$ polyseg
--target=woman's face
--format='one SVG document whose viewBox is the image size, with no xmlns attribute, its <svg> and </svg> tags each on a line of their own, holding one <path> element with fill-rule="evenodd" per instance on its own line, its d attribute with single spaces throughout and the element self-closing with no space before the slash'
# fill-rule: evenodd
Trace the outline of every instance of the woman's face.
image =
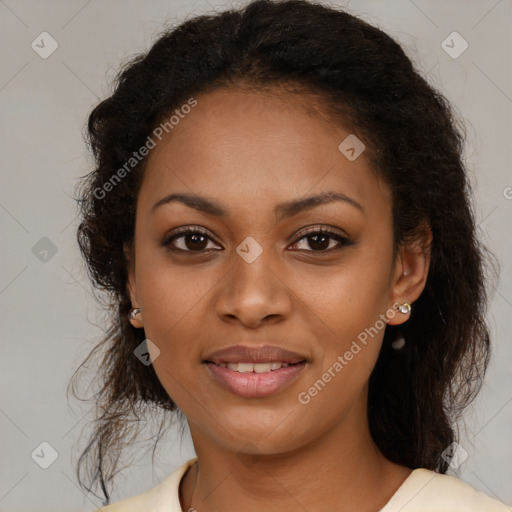
<svg viewBox="0 0 512 512">
<path fill-rule="evenodd" d="M 343 424 L 365 422 L 367 382 L 379 354 L 384 331 L 384 315 L 393 317 L 388 323 L 400 323 L 408 317 L 393 310 L 393 303 L 413 300 L 420 294 L 426 266 L 402 254 L 393 262 L 391 197 L 389 188 L 373 173 L 365 154 L 352 138 L 338 146 L 351 134 L 303 108 L 308 99 L 291 95 L 273 96 L 234 90 L 222 89 L 197 97 L 197 103 L 151 151 L 137 203 L 135 242 L 135 268 L 129 273 L 132 305 L 141 308 L 146 336 L 161 351 L 152 364 L 163 386 L 187 417 L 196 442 L 211 442 L 226 449 L 254 453 L 281 453 L 306 445 Z M 253 352 L 230 351 L 217 357 L 214 352 L 236 346 L 251 347 Z M 176 199 L 157 203 L 173 193 L 189 196 L 189 203 Z M 200 235 L 181 233 L 171 240 L 177 229 L 201 229 Z M 227 363 L 258 363 L 253 366 L 221 367 Z M 256 350 L 262 347 L 275 347 L 267 352 Z M 278 367 L 285 362 L 303 362 Z M 408 277 L 402 275 L 408 264 Z"/>
</svg>

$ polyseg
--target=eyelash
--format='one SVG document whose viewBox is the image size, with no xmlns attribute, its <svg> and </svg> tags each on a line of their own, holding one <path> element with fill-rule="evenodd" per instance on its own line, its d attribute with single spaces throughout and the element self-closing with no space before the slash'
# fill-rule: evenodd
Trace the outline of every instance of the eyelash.
<svg viewBox="0 0 512 512">
<path fill-rule="evenodd" d="M 337 232 L 329 228 L 317 228 L 299 233 L 299 237 L 291 244 L 294 245 L 304 239 L 306 239 L 315 235 L 326 235 L 330 238 L 335 240 L 340 244 L 338 247 L 322 250 L 306 250 L 306 252 L 317 253 L 328 253 L 339 250 L 348 246 L 353 245 L 353 242 L 341 235 Z M 210 252 L 216 251 L 219 249 L 203 249 L 198 251 L 188 250 L 171 247 L 172 241 L 183 238 L 187 235 L 191 235 L 195 234 L 202 235 L 206 237 L 215 243 L 217 243 L 210 237 L 206 231 L 198 227 L 191 228 L 189 227 L 183 227 L 185 228 L 180 228 L 171 235 L 165 238 L 161 245 L 175 252 L 203 254 Z M 299 251 L 303 251 L 303 249 L 294 249 Z"/>
</svg>

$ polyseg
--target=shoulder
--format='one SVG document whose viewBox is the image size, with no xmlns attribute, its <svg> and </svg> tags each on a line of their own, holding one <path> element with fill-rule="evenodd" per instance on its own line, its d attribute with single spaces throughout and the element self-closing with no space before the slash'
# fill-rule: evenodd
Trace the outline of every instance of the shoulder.
<svg viewBox="0 0 512 512">
<path fill-rule="evenodd" d="M 193 458 L 178 468 L 170 475 L 159 484 L 146 492 L 118 502 L 97 509 L 93 512 L 134 512 L 138 511 L 153 512 L 182 512 L 179 497 L 179 485 L 181 480 L 187 469 L 195 463 L 198 458 Z"/>
<path fill-rule="evenodd" d="M 421 468 L 413 471 L 384 508 L 379 512 L 506 512 L 511 512 L 512 508 L 480 491 L 475 489 L 456 477 L 441 474 Z"/>
</svg>

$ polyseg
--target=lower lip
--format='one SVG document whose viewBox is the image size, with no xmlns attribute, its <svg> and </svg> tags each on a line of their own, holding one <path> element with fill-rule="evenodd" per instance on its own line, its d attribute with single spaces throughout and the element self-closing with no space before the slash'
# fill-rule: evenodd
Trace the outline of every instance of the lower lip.
<svg viewBox="0 0 512 512">
<path fill-rule="evenodd" d="M 206 365 L 214 379 L 229 391 L 239 396 L 246 398 L 260 398 L 269 396 L 277 393 L 297 379 L 299 375 L 306 366 L 306 362 L 301 363 L 289 366 L 263 373 L 254 373 L 256 372 L 244 373 L 234 371 L 226 367 L 222 367 L 210 362 L 205 362 Z"/>
</svg>

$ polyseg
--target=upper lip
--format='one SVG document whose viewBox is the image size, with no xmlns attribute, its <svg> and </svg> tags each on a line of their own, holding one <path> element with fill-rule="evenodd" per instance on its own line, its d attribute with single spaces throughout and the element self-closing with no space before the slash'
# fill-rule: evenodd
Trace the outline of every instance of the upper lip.
<svg viewBox="0 0 512 512">
<path fill-rule="evenodd" d="M 223 363 L 235 363 L 246 362 L 255 363 L 284 362 L 292 364 L 307 360 L 307 358 L 295 352 L 276 346 L 269 345 L 261 346 L 254 346 L 236 345 L 215 351 L 207 355 L 204 359 L 205 362 L 211 362 L 216 364 Z"/>
</svg>

